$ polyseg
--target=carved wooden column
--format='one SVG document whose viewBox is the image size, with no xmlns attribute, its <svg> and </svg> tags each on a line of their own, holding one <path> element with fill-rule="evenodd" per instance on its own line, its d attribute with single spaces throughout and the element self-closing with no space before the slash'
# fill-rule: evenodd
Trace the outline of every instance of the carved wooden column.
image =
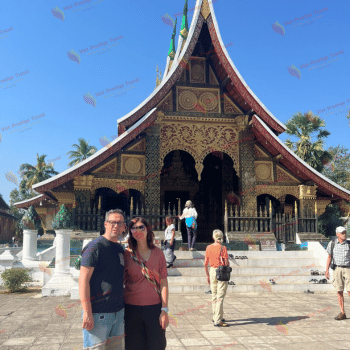
<svg viewBox="0 0 350 350">
<path fill-rule="evenodd" d="M 145 188 L 145 209 L 154 210 L 157 212 L 160 208 L 160 172 L 163 159 L 160 159 L 160 128 L 159 124 L 156 124 L 147 129 L 146 142 L 146 165 Z"/>
<path fill-rule="evenodd" d="M 256 178 L 255 169 L 254 136 L 250 129 L 246 127 L 246 129 L 240 131 L 239 136 L 239 148 L 240 170 L 240 193 L 242 197 L 242 205 L 245 209 L 252 210 L 256 210 L 257 201 L 256 200 Z"/>
</svg>

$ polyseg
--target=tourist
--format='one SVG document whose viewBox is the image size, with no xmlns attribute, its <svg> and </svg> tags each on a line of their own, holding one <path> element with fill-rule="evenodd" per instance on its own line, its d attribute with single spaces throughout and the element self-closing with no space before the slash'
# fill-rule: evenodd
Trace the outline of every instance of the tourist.
<svg viewBox="0 0 350 350">
<path fill-rule="evenodd" d="M 207 277 L 207 281 L 211 288 L 213 317 L 214 326 L 221 327 L 225 327 L 229 326 L 225 322 L 223 315 L 223 303 L 226 292 L 228 286 L 228 282 L 222 281 L 218 281 L 216 277 L 216 272 L 217 268 L 221 265 L 229 266 L 229 263 L 227 249 L 226 247 L 222 246 L 223 239 L 223 235 L 222 231 L 218 230 L 213 230 L 213 237 L 214 243 L 210 245 L 206 248 L 205 259 L 204 265 Z M 210 266 L 210 272 L 209 274 L 208 267 L 208 263 Z"/>
<path fill-rule="evenodd" d="M 181 221 L 184 217 L 185 219 L 188 236 L 188 247 L 190 251 L 194 251 L 195 250 L 195 246 L 197 235 L 197 217 L 198 215 L 196 210 L 191 200 L 187 200 L 185 204 L 185 209 L 184 207 L 183 213 L 179 218 Z"/>
<path fill-rule="evenodd" d="M 86 245 L 82 253 L 79 281 L 79 293 L 83 310 L 83 345 L 84 349 L 104 349 L 107 343 L 109 348 L 124 350 L 124 312 L 123 289 L 124 265 L 124 254 L 123 249 L 118 242 L 121 236 L 126 229 L 125 218 L 123 212 L 118 209 L 107 211 L 104 225 L 105 229 L 104 235 L 99 237 Z"/>
<path fill-rule="evenodd" d="M 346 316 L 344 308 L 344 295 L 343 297 L 344 285 L 350 297 L 350 242 L 346 240 L 346 228 L 341 226 L 336 228 L 336 232 L 337 240 L 329 242 L 327 247 L 328 259 L 327 259 L 325 275 L 326 279 L 329 279 L 329 269 L 332 259 L 335 266 L 333 274 L 333 286 L 337 292 L 338 300 L 341 312 L 335 318 L 335 320 L 341 320 L 346 319 Z"/>
<path fill-rule="evenodd" d="M 130 237 L 129 240 L 129 248 L 124 252 L 125 260 L 125 287 L 124 291 L 125 307 L 125 350 L 162 350 L 166 348 L 166 343 L 165 330 L 169 323 L 168 312 L 168 292 L 167 271 L 165 258 L 162 250 L 154 245 L 154 234 L 151 230 L 150 226 L 144 218 L 136 217 L 129 224 Z"/>
<path fill-rule="evenodd" d="M 176 257 L 174 254 L 175 246 L 176 243 L 175 238 L 175 226 L 173 223 L 173 219 L 171 216 L 167 216 L 165 220 L 167 225 L 167 227 L 165 231 L 164 248 L 164 252 L 166 260 L 167 265 L 167 269 L 173 266 L 173 262 L 175 261 Z"/>
</svg>

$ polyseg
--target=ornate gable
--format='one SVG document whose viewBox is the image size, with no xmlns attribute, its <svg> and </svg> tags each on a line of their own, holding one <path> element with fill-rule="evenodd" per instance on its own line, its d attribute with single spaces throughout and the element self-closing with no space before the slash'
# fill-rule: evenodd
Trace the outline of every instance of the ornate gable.
<svg viewBox="0 0 350 350">
<path fill-rule="evenodd" d="M 287 182 L 296 183 L 300 184 L 301 183 L 298 179 L 293 176 L 288 172 L 281 168 L 280 166 L 276 165 L 276 169 L 277 177 L 278 182 Z"/>
<path fill-rule="evenodd" d="M 145 139 L 142 139 L 141 141 L 133 145 L 126 149 L 127 151 L 144 152 L 146 151 L 146 146 Z"/>
<path fill-rule="evenodd" d="M 101 173 L 112 174 L 116 174 L 117 164 L 117 158 L 115 158 L 113 159 L 102 166 L 93 171 L 92 174 Z"/>
</svg>

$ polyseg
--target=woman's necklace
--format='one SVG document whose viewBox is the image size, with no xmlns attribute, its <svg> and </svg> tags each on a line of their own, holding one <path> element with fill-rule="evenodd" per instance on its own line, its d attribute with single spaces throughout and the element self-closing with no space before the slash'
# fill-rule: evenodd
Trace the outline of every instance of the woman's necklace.
<svg viewBox="0 0 350 350">
<path fill-rule="evenodd" d="M 149 260 L 151 254 L 151 250 L 150 249 L 145 252 L 140 252 L 139 250 L 139 253 L 143 259 L 144 261 L 148 261 L 148 258 Z"/>
</svg>

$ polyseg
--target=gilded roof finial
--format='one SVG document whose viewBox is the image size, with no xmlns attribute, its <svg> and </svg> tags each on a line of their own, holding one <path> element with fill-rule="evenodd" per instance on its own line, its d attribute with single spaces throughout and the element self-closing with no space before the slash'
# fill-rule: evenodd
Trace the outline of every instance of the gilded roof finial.
<svg viewBox="0 0 350 350">
<path fill-rule="evenodd" d="M 188 26 L 188 21 L 187 17 L 188 7 L 188 0 L 186 0 L 185 3 L 183 12 L 181 28 L 180 35 L 185 39 L 187 39 L 188 31 L 189 33 Z"/>
<path fill-rule="evenodd" d="M 175 47 L 175 40 L 176 32 L 177 18 L 176 18 L 173 29 L 172 38 L 171 36 L 171 41 L 168 53 L 168 55 L 170 58 L 170 60 L 173 60 L 175 56 L 176 52 Z"/>
</svg>

